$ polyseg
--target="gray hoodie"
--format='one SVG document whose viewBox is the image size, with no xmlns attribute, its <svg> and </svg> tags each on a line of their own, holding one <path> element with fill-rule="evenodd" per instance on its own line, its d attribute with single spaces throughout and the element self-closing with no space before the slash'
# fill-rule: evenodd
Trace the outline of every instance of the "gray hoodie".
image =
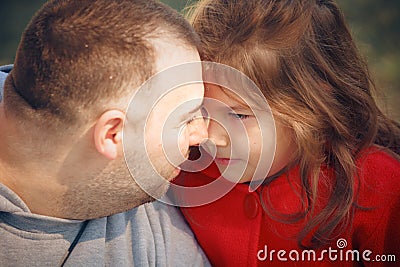
<svg viewBox="0 0 400 267">
<path fill-rule="evenodd" d="M 157 202 L 145 204 L 129 211 L 111 216 L 88 221 L 77 243 L 66 261 L 65 266 L 209 266 L 209 263 L 179 211 L 174 207 Z M 0 183 L 0 266 L 59 266 L 84 223 L 77 220 L 69 220 L 44 216 L 31 213 L 26 204 L 11 190 Z M 6 67 L 0 67 L 0 99 L 1 99 L 4 80 L 6 76 L 5 72 L 9 71 L 11 66 Z"/>
</svg>

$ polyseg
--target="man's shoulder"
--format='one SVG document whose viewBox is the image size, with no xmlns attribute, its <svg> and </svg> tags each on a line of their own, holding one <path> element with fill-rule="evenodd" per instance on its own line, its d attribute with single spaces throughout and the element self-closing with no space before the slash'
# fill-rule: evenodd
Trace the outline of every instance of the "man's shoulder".
<svg viewBox="0 0 400 267">
<path fill-rule="evenodd" d="M 107 236 L 108 240 L 119 240 L 123 231 L 126 238 L 136 240 L 140 240 L 140 242 L 132 242 L 129 250 L 135 253 L 134 258 L 140 266 L 146 261 L 146 266 L 150 263 L 157 263 L 161 265 L 176 266 L 174 265 L 184 266 L 189 265 L 194 263 L 198 266 L 209 266 L 208 260 L 199 246 L 192 232 L 180 212 L 176 207 L 157 201 L 144 204 L 129 211 L 108 217 L 107 224 L 108 233 L 116 236 Z M 145 258 L 141 259 L 143 255 L 147 255 Z"/>
<path fill-rule="evenodd" d="M 192 233 L 187 224 L 180 211 L 175 207 L 168 204 L 163 203 L 159 201 L 154 201 L 149 203 L 144 204 L 132 210 L 125 213 L 125 219 L 130 220 L 134 224 L 143 226 L 139 231 L 146 233 L 145 228 L 151 228 L 152 231 L 167 233 L 167 232 L 171 233 L 180 232 L 174 237 L 178 237 L 182 233 L 186 235 L 192 236 Z"/>
</svg>

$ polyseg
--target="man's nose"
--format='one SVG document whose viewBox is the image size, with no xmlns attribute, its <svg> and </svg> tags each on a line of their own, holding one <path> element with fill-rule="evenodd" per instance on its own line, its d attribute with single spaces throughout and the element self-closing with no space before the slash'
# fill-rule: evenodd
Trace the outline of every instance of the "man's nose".
<svg viewBox="0 0 400 267">
<path fill-rule="evenodd" d="M 200 144 L 200 143 L 208 138 L 207 128 L 205 120 L 203 117 L 202 117 L 194 119 L 195 120 L 191 122 L 190 126 L 190 130 L 189 145 L 191 146 L 195 146 Z"/>
<path fill-rule="evenodd" d="M 211 119 L 208 123 L 208 139 L 214 143 L 217 147 L 224 147 L 228 145 L 230 140 L 229 135 L 227 131 L 222 124 L 215 120 Z"/>
</svg>

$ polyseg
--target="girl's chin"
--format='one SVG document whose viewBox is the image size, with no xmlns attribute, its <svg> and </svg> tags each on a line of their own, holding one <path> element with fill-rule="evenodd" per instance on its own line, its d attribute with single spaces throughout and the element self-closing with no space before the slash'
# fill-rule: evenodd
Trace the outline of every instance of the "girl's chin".
<svg viewBox="0 0 400 267">
<path fill-rule="evenodd" d="M 246 178 L 244 175 L 245 169 L 235 168 L 227 168 L 227 166 L 223 165 L 221 166 L 217 164 L 217 166 L 222 177 L 227 180 L 233 183 L 243 183 L 248 182 L 252 179 L 250 178 Z"/>
</svg>

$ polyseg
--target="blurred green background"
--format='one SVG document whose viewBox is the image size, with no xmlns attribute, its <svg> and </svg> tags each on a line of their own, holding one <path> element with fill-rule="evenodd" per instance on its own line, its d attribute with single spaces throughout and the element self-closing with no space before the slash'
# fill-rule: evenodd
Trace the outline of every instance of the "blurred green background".
<svg viewBox="0 0 400 267">
<path fill-rule="evenodd" d="M 337 0 L 344 12 L 353 34 L 363 55 L 367 58 L 372 73 L 378 86 L 382 88 L 383 94 L 378 96 L 378 100 L 381 106 L 391 117 L 400 122 L 400 20 L 400 0 Z M 36 10 L 46 1 L 44 0 L 1 0 L 0 19 L 0 65 L 13 63 L 14 56 L 22 31 Z M 163 2 L 180 11 L 189 4 L 195 2 L 195 0 L 163 0 Z"/>
</svg>

